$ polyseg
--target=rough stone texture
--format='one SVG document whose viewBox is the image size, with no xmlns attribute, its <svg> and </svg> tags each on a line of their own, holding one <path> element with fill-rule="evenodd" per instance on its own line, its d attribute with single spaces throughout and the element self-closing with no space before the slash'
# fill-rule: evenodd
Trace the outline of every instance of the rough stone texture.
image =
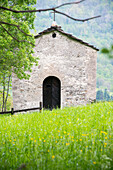
<svg viewBox="0 0 113 170">
<path fill-rule="evenodd" d="M 35 56 L 38 56 L 40 58 L 38 66 L 33 66 L 31 76 L 29 80 L 18 80 L 13 74 L 13 103 L 14 109 L 20 109 L 34 107 L 38 107 L 40 101 L 43 102 L 43 82 L 46 77 L 50 76 L 54 76 L 60 79 L 61 83 L 61 108 L 67 106 L 74 106 L 87 103 L 93 101 L 96 97 L 96 69 L 97 55 L 97 51 L 94 49 L 69 38 L 63 35 L 57 31 L 55 31 L 56 35 L 56 39 L 52 37 L 52 32 L 48 34 L 42 36 L 36 39 L 36 47 L 34 48 Z"/>
</svg>

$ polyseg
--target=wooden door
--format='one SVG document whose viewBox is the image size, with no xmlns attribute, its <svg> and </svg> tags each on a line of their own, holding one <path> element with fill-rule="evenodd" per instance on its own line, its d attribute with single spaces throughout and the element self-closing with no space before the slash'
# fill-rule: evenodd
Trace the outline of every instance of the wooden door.
<svg viewBox="0 0 113 170">
<path fill-rule="evenodd" d="M 60 80 L 57 78 L 53 76 L 49 76 L 51 77 L 48 77 L 44 80 L 43 85 L 43 107 L 47 109 L 51 109 L 52 110 L 54 108 L 60 108 L 60 93 L 61 89 Z"/>
</svg>

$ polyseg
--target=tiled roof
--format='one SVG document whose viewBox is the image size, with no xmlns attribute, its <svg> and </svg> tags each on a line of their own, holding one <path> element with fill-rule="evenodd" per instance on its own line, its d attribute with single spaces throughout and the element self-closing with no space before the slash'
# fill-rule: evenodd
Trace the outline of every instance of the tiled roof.
<svg viewBox="0 0 113 170">
<path fill-rule="evenodd" d="M 64 35 L 66 35 L 68 37 L 81 43 L 94 49 L 98 51 L 100 50 L 92 45 L 88 44 L 89 43 L 82 41 L 84 40 L 79 39 L 71 34 L 67 33 L 66 33 L 62 30 L 60 26 L 51 26 L 51 27 L 41 32 L 37 35 L 33 36 L 36 38 L 38 38 L 43 35 L 54 31 L 57 31 Z"/>
</svg>

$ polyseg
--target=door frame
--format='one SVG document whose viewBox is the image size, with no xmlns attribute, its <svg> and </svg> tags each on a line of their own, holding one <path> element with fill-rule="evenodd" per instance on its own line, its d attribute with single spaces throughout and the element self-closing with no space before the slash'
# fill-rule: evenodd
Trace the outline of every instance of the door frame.
<svg viewBox="0 0 113 170">
<path fill-rule="evenodd" d="M 52 79 L 52 77 L 58 80 L 59 82 L 59 103 L 60 107 L 58 108 L 61 108 L 61 82 L 59 78 L 55 76 L 50 76 L 46 77 L 43 81 L 42 92 L 42 99 L 43 103 L 42 101 L 43 107 L 44 109 L 44 83 L 46 80 L 47 79 L 51 77 Z M 52 101 L 52 98 L 51 99 Z M 52 107 L 52 109 L 53 109 L 53 108 Z"/>
</svg>

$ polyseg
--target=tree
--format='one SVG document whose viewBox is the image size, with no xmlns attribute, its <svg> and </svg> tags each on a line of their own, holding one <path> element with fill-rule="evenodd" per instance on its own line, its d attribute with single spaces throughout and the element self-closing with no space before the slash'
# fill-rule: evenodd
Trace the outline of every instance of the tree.
<svg viewBox="0 0 113 170">
<path fill-rule="evenodd" d="M 98 90 L 96 95 L 96 99 L 97 101 L 101 101 L 104 100 L 103 93 L 103 91 L 102 90 Z"/>
<path fill-rule="evenodd" d="M 19 79 L 25 78 L 25 79 L 29 78 L 29 71 L 31 71 L 31 68 L 34 62 L 37 64 L 37 58 L 34 58 L 32 54 L 33 54 L 33 49 L 35 41 L 34 40 L 34 36 L 30 35 L 30 31 L 29 30 L 34 28 L 34 24 L 35 14 L 33 13 L 16 14 L 9 11 L 5 11 L 2 9 L 0 9 L 0 55 L 1 53 L 0 60 L 0 85 L 2 86 L 3 90 L 2 89 L 3 96 L 2 111 L 6 111 L 6 103 L 7 101 L 12 71 L 16 74 Z M 5 1 L 0 1 L 0 5 L 2 5 L 5 7 L 21 10 L 25 10 L 29 9 L 33 10 L 35 8 L 31 7 L 36 3 L 36 0 L 28 0 L 30 1 L 24 0 L 25 1 L 19 0 L 15 1 L 15 0 L 10 1 L 4 0 Z"/>
<path fill-rule="evenodd" d="M 35 9 L 32 5 L 36 4 L 36 0 L 10 0 L 12 1 L 5 0 L 1 0 L 0 3 L 0 45 L 1 43 L 0 52 L 1 56 L 0 57 L 0 83 L 3 88 L 2 93 L 3 91 L 3 98 L 2 111 L 7 109 L 6 108 L 6 103 L 4 102 L 7 102 L 8 94 L 11 77 L 12 72 L 16 74 L 16 76 L 20 79 L 25 78 L 23 79 L 27 79 L 29 78 L 29 74 L 32 70 L 32 66 L 34 63 L 38 64 L 38 58 L 33 57 L 33 48 L 35 44 L 34 36 L 30 33 L 30 29 L 34 29 L 34 26 L 35 12 L 41 12 L 52 11 L 61 15 L 63 15 L 75 21 L 85 22 L 86 21 L 96 18 L 100 17 L 101 16 L 97 16 L 85 19 L 77 19 L 68 15 L 67 14 L 57 10 L 59 9 L 57 8 L 63 7 L 62 6 L 74 4 L 78 4 L 84 1 L 85 0 L 81 0 L 77 2 L 73 2 L 65 3 L 53 8 L 41 9 Z M 7 93 L 6 91 L 7 88 Z"/>
</svg>

